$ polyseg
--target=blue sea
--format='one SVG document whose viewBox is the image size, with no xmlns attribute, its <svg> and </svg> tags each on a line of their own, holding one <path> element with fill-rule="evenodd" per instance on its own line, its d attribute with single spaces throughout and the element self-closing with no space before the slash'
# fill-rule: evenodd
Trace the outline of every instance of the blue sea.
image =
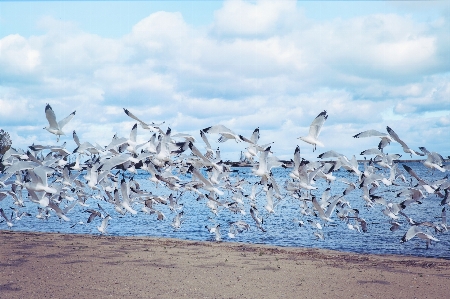
<svg viewBox="0 0 450 299">
<path fill-rule="evenodd" d="M 67 214 L 69 222 L 62 221 L 53 212 L 47 220 L 36 219 L 37 205 L 27 200 L 24 191 L 25 207 L 20 209 L 33 215 L 14 222 L 13 231 L 53 232 L 75 234 L 100 234 L 97 228 L 103 220 L 97 216 L 92 223 L 86 224 L 89 214 L 85 211 L 90 208 L 97 209 L 98 202 L 111 216 L 107 229 L 108 235 L 117 236 L 137 236 L 166 237 L 182 239 L 215 242 L 215 235 L 210 233 L 205 226 L 210 227 L 219 224 L 223 242 L 232 242 L 275 245 L 279 246 L 321 248 L 360 253 L 406 255 L 450 259 L 450 232 L 437 233 L 433 230 L 428 231 L 440 242 L 433 242 L 427 250 L 425 240 L 414 238 L 402 244 L 401 239 L 410 226 L 405 218 L 401 216 L 398 221 L 401 225 L 397 231 L 391 232 L 389 218 L 382 214 L 382 205 L 366 206 L 360 189 L 356 189 L 345 197 L 351 207 L 360 210 L 360 216 L 366 220 L 369 229 L 366 233 L 348 229 L 346 222 L 342 221 L 333 213 L 333 222 L 327 223 L 322 222 L 324 239 L 319 239 L 313 234 L 318 230 L 308 224 L 308 220 L 318 220 L 318 218 L 300 214 L 300 201 L 287 194 L 283 187 L 291 169 L 277 168 L 272 171 L 285 197 L 275 206 L 275 213 L 268 215 L 264 207 L 266 200 L 265 192 L 261 192 L 257 199 L 257 207 L 264 219 L 265 233 L 257 228 L 249 213 L 250 205 L 248 200 L 244 198 L 245 209 L 246 214 L 235 213 L 220 207 L 217 216 L 206 206 L 206 199 L 197 200 L 198 196 L 191 192 L 178 193 L 163 186 L 155 187 L 154 183 L 148 180 L 149 175 L 141 171 L 136 174 L 126 174 L 140 184 L 141 188 L 157 195 L 167 196 L 171 193 L 178 198 L 178 203 L 183 205 L 183 221 L 179 229 L 174 229 L 171 224 L 178 212 L 171 211 L 167 205 L 159 204 L 153 206 L 165 215 L 165 219 L 161 221 L 157 219 L 155 214 L 151 215 L 141 212 L 141 204 L 135 204 L 134 208 L 138 211 L 137 215 L 119 215 L 109 203 L 93 197 L 86 201 L 89 207 L 77 206 Z M 422 200 L 422 204 L 413 204 L 403 211 L 416 222 L 427 221 L 440 223 L 442 206 L 440 206 L 441 198 L 433 194 Z M 231 178 L 236 176 L 249 182 L 243 186 L 245 194 L 250 194 L 252 184 L 258 182 L 259 178 L 253 175 L 249 167 L 232 168 Z M 445 173 L 431 171 L 418 162 L 405 163 L 425 180 L 434 181 L 445 177 Z M 331 186 L 320 178 L 316 183 L 317 190 L 311 192 L 319 198 L 327 187 L 331 187 L 331 194 L 341 194 L 348 186 L 337 179 Z M 397 197 L 397 193 L 409 185 L 398 180 L 400 186 L 392 186 L 386 187 L 382 184 L 376 193 L 391 201 L 402 202 L 402 198 Z M 228 233 L 229 223 L 242 219 L 250 225 L 250 229 L 239 234 L 234 238 L 229 238 Z M 9 217 L 12 211 L 13 199 L 9 197 L 0 201 L 0 205 Z M 355 175 L 344 170 L 333 172 L 336 177 L 358 182 Z M 10 230 L 4 221 L 0 226 L 0 230 Z M 231 191 L 226 191 L 222 198 L 232 197 Z M 301 226 L 293 219 L 301 220 L 306 224 Z M 399 166 L 408 180 L 410 176 Z M 388 169 L 385 175 L 389 176 Z"/>
</svg>

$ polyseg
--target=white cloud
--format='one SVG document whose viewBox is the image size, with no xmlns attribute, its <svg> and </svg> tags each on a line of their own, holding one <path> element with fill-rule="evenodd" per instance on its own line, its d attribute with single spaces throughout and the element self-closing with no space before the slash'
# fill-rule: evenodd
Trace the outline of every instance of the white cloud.
<svg viewBox="0 0 450 299">
<path fill-rule="evenodd" d="M 12 34 L 5 37 L 0 40 L 0 67 L 9 72 L 13 74 L 22 73 L 30 73 L 34 71 L 41 63 L 41 56 L 39 51 L 27 40 L 21 36 L 16 34 Z"/>
<path fill-rule="evenodd" d="M 25 100 L 13 100 L 9 98 L 4 99 L 0 98 L 0 106 L 1 108 L 0 113 L 0 117 L 3 119 L 8 119 L 6 120 L 11 121 L 15 118 L 17 118 L 16 112 L 22 110 L 22 111 L 26 111 L 27 110 L 28 102 Z"/>
<path fill-rule="evenodd" d="M 268 34 L 273 33 L 281 28 L 286 29 L 285 25 L 290 19 L 296 15 L 296 5 L 295 1 L 273 1 L 265 0 L 253 2 L 238 0 L 233 0 L 229 1 L 225 1 L 223 8 L 215 12 L 215 21 L 213 30 L 220 35 L 243 36 L 251 36 L 260 35 L 265 36 Z"/>
<path fill-rule="evenodd" d="M 449 19 L 446 15 L 426 21 L 399 14 L 378 14 L 322 21 L 308 20 L 294 1 L 227 1 L 215 14 L 214 23 L 207 27 L 195 27 L 188 24 L 180 13 L 162 12 L 153 13 L 135 24 L 129 33 L 115 40 L 80 30 L 76 24 L 48 17 L 40 20 L 40 27 L 46 30 L 45 34 L 25 38 L 19 35 L 8 35 L 0 39 L 0 125 L 12 131 L 13 141 L 22 147 L 27 146 L 27 140 L 39 140 L 54 143 L 55 138 L 40 128 L 46 125 L 44 110 L 45 103 L 50 103 L 57 114 L 63 116 L 77 109 L 76 116 L 67 127 L 67 133 L 74 129 L 84 139 L 106 144 L 115 132 L 127 136 L 134 122 L 123 113 L 123 108 L 127 108 L 145 121 L 164 121 L 176 132 L 190 132 L 197 134 L 199 129 L 221 123 L 246 136 L 259 126 L 266 141 L 275 143 L 273 148 L 280 157 L 290 157 L 296 145 L 301 145 L 305 155 L 313 156 L 311 148 L 295 139 L 307 133 L 309 124 L 320 111 L 328 110 L 329 118 L 321 135 L 327 150 L 333 148 L 346 154 L 355 153 L 352 135 L 367 129 L 385 130 L 386 125 L 396 127 L 401 135 L 416 142 L 422 132 L 432 128 L 444 139 L 449 137 L 448 122 L 450 87 L 448 52 L 450 48 L 448 38 Z M 25 125 L 33 124 L 40 129 L 32 130 L 9 126 L 12 119 Z M 223 148 L 238 154 L 242 145 L 221 144 Z M 141 129 L 138 134 L 143 140 L 150 137 Z M 371 141 L 361 141 L 357 146 L 367 146 Z M 430 128 L 415 125 L 418 120 Z M 439 116 L 426 113 L 440 111 Z M 69 133 L 65 140 L 72 140 Z"/>
</svg>

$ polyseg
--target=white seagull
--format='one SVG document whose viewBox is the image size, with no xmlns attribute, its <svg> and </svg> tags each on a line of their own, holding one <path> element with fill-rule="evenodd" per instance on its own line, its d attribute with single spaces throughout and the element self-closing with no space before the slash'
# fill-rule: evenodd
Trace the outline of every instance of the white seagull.
<svg viewBox="0 0 450 299">
<path fill-rule="evenodd" d="M 59 141 L 60 136 L 65 134 L 62 130 L 63 127 L 72 119 L 76 112 L 77 111 L 74 111 L 65 118 L 58 122 L 57 123 L 55 114 L 53 110 L 49 104 L 47 104 L 45 110 L 46 117 L 49 123 L 49 126 L 43 128 L 45 129 L 51 133 L 57 135 L 57 141 Z"/>
<path fill-rule="evenodd" d="M 8 219 L 4 212 L 5 211 L 1 208 L 0 207 L 0 212 L 1 216 L 5 219 L 7 225 L 10 229 L 13 226 L 12 219 L 13 214 L 10 215 L 12 216 Z"/>
<path fill-rule="evenodd" d="M 373 137 L 377 137 L 381 138 L 381 140 L 378 145 L 378 149 L 383 152 L 383 148 L 390 144 L 392 137 L 386 133 L 384 133 L 371 129 L 373 130 L 369 130 L 361 132 L 353 136 L 355 138 Z"/>
<path fill-rule="evenodd" d="M 106 227 L 107 229 L 108 222 L 111 217 L 108 214 L 103 220 L 100 226 L 97 227 L 98 231 L 103 234 L 107 234 Z"/>
<path fill-rule="evenodd" d="M 431 244 L 431 241 L 439 241 L 438 239 L 427 233 L 421 230 L 418 226 L 415 225 L 410 227 L 403 237 L 402 236 L 401 243 L 403 243 L 408 241 L 411 239 L 416 236 L 426 241 L 426 247 L 428 250 L 429 244 Z"/>
<path fill-rule="evenodd" d="M 321 131 L 322 127 L 324 123 L 328 117 L 327 113 L 325 110 L 319 114 L 313 121 L 310 126 L 308 136 L 302 137 L 297 138 L 303 141 L 313 145 L 313 151 L 315 151 L 317 146 L 324 147 L 324 145 L 320 140 L 319 142 L 318 137 Z"/>
<path fill-rule="evenodd" d="M 156 131 L 163 133 L 159 127 L 165 123 L 163 122 L 159 124 L 156 124 L 152 122 L 151 124 L 148 124 L 144 122 L 137 117 L 128 110 L 129 109 L 123 108 L 126 115 L 133 119 L 134 119 L 139 122 L 142 128 L 147 130 Z"/>
<path fill-rule="evenodd" d="M 410 155 L 412 159 L 412 155 L 424 156 L 424 154 L 419 153 L 408 147 L 405 142 L 401 140 L 394 130 L 393 130 L 388 126 L 387 125 L 387 130 L 391 138 L 397 142 L 401 145 L 404 152 L 410 154 Z"/>
<path fill-rule="evenodd" d="M 223 125 L 220 124 L 212 126 L 203 129 L 201 130 L 205 133 L 212 134 L 218 134 L 222 136 L 217 141 L 221 143 L 225 142 L 230 139 L 234 139 L 237 142 L 245 141 L 249 143 L 253 143 L 251 141 L 241 135 L 239 135 L 235 133 L 231 130 Z"/>
</svg>

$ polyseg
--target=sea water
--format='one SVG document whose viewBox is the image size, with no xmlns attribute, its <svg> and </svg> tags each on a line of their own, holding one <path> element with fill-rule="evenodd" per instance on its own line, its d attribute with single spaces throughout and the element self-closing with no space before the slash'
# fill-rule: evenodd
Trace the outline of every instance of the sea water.
<svg viewBox="0 0 450 299">
<path fill-rule="evenodd" d="M 275 245 L 279 246 L 323 248 L 350 252 L 380 254 L 396 254 L 450 259 L 450 232 L 437 233 L 433 230 L 423 228 L 441 241 L 435 242 L 427 249 L 425 241 L 416 237 L 405 243 L 399 242 L 410 226 L 407 220 L 401 215 L 398 221 L 401 225 L 397 231 L 391 232 L 389 218 L 382 214 L 382 205 L 367 206 L 362 197 L 362 190 L 356 189 L 344 197 L 351 207 L 360 211 L 359 217 L 366 219 L 368 229 L 366 233 L 348 229 L 346 222 L 339 219 L 334 211 L 332 218 L 333 222 L 323 222 L 318 217 L 301 215 L 299 200 L 286 193 L 284 186 L 291 169 L 277 168 L 272 170 L 274 176 L 284 197 L 279 202 L 275 199 L 275 213 L 269 215 L 264 208 L 266 200 L 265 192 L 261 192 L 257 198 L 257 207 L 264 220 L 263 226 L 266 233 L 257 228 L 249 212 L 250 208 L 249 200 L 244 197 L 244 213 L 234 213 L 224 208 L 220 208 L 216 216 L 206 205 L 206 199 L 198 199 L 198 195 L 192 192 L 175 192 L 161 185 L 157 187 L 149 179 L 149 175 L 141 171 L 136 174 L 127 174 L 140 184 L 141 189 L 151 192 L 155 195 L 167 196 L 172 193 L 178 200 L 178 204 L 182 204 L 182 209 L 177 211 L 171 211 L 167 205 L 155 204 L 154 208 L 159 210 L 166 216 L 163 221 L 158 220 L 155 214 L 149 215 L 140 211 L 142 204 L 135 204 L 134 208 L 139 212 L 135 215 L 130 214 L 122 215 L 115 212 L 111 204 L 93 197 L 86 201 L 89 207 L 77 206 L 67 214 L 69 222 L 62 221 L 53 212 L 47 220 L 36 219 L 37 205 L 25 199 L 25 206 L 20 210 L 30 212 L 32 216 L 25 216 L 19 221 L 14 222 L 13 231 L 29 231 L 100 235 L 96 227 L 101 225 L 102 219 L 98 217 L 88 224 L 86 222 L 90 214 L 87 210 L 91 208 L 98 210 L 97 202 L 111 215 L 107 229 L 108 235 L 117 236 L 137 236 L 166 237 L 182 239 L 215 242 L 215 234 L 211 234 L 207 228 L 219 224 L 223 242 L 231 242 Z M 414 203 L 403 211 L 416 222 L 427 221 L 441 223 L 441 198 L 432 194 L 425 197 L 420 204 Z M 356 183 L 358 179 L 355 174 L 342 170 L 333 173 L 338 178 L 331 185 L 319 178 L 315 184 L 318 189 L 310 191 L 319 199 L 326 188 L 330 187 L 332 195 L 342 194 L 347 185 L 339 181 L 341 177 Z M 385 186 L 381 183 L 376 193 L 388 200 L 398 203 L 405 199 L 396 195 L 410 185 L 397 179 L 399 186 Z M 248 182 L 243 185 L 245 195 L 250 194 L 252 185 L 261 179 L 253 175 L 250 167 L 232 168 L 231 181 L 238 177 Z M 418 162 L 405 163 L 425 180 L 433 181 L 444 178 L 446 174 L 438 171 L 431 171 Z M 250 229 L 239 234 L 234 239 L 228 236 L 229 223 L 242 219 L 250 225 Z M 318 239 L 313 233 L 319 230 L 308 224 L 308 220 L 317 220 L 322 224 L 324 239 Z M 5 198 L 0 204 L 9 218 L 13 205 L 13 199 Z M 180 210 L 184 212 L 180 229 L 174 229 L 170 223 Z M 231 191 L 224 190 L 225 194 L 220 199 L 232 198 Z M 4 221 L 0 226 L 0 230 L 9 230 Z M 409 181 L 410 176 L 398 165 Z M 303 221 L 305 225 L 301 226 L 294 219 Z M 389 178 L 389 169 L 384 174 Z"/>
</svg>

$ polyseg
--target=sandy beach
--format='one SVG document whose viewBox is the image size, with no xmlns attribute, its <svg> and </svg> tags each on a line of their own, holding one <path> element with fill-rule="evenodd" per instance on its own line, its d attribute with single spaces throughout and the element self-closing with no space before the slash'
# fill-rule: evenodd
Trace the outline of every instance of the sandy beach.
<svg viewBox="0 0 450 299">
<path fill-rule="evenodd" d="M 292 248 L 234 243 L 196 242 L 171 239 L 78 235 L 0 231 L 0 298 L 217 298 L 447 298 L 450 287 L 450 261 L 441 259 L 356 254 L 316 249 Z"/>
</svg>

